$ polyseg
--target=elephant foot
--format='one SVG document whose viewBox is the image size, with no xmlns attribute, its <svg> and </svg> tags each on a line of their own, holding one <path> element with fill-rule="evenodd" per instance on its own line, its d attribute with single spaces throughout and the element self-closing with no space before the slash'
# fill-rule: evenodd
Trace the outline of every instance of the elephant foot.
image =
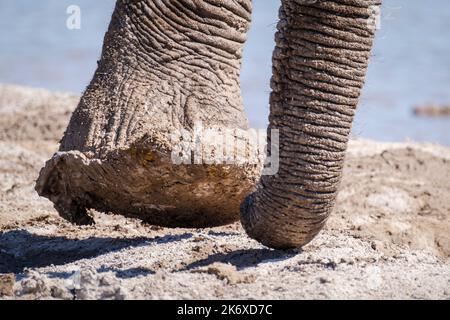
<svg viewBox="0 0 450 320">
<path fill-rule="evenodd" d="M 239 220 L 239 204 L 252 189 L 258 178 L 262 161 L 244 161 L 245 164 L 232 164 L 228 161 L 211 163 L 207 161 L 189 163 L 173 161 L 173 154 L 185 138 L 173 143 L 172 135 L 182 132 L 192 134 L 199 123 L 206 128 L 217 128 L 223 131 L 248 130 L 248 121 L 243 108 L 240 86 L 240 71 L 243 48 L 251 18 L 251 7 L 249 1 L 183 1 L 175 3 L 146 1 L 117 1 L 110 25 L 104 39 L 103 52 L 93 79 L 84 93 L 61 142 L 59 153 L 49 160 L 39 177 L 36 188 L 39 194 L 50 199 L 63 217 L 77 224 L 92 223 L 88 208 L 137 218 L 152 224 L 171 227 L 211 227 L 230 223 Z"/>
<path fill-rule="evenodd" d="M 89 214 L 88 209 L 94 209 L 102 212 L 116 214 L 139 219 L 149 224 L 170 227 L 198 228 L 219 226 L 235 222 L 239 219 L 239 205 L 255 184 L 259 173 L 259 165 L 238 165 L 173 165 L 170 152 L 159 151 L 152 145 L 141 144 L 125 149 L 111 152 L 101 159 L 79 151 L 60 152 L 47 162 L 37 181 L 36 189 L 39 194 L 51 200 L 62 217 L 71 222 L 80 225 L 93 224 L 94 220 Z"/>
</svg>

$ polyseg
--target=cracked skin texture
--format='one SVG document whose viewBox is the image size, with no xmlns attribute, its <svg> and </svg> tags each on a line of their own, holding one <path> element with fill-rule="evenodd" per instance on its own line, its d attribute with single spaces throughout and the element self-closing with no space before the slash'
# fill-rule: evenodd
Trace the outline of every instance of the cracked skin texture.
<svg viewBox="0 0 450 320">
<path fill-rule="evenodd" d="M 248 234 L 265 245 L 276 248 L 291 248 L 300 247 L 311 241 L 323 227 L 334 206 L 341 178 L 348 139 L 369 61 L 374 35 L 373 21 L 374 7 L 382 5 L 380 0 L 282 1 L 273 61 L 270 127 L 280 131 L 280 172 L 276 175 L 262 177 L 258 183 L 260 169 L 259 165 L 223 166 L 224 177 L 211 177 L 209 166 L 174 167 L 170 164 L 169 152 L 173 147 L 168 136 L 176 129 L 192 130 L 194 124 L 200 121 L 206 126 L 244 129 L 248 127 L 242 104 L 239 77 L 243 46 L 251 19 L 251 0 L 223 1 L 219 0 L 137 1 L 118 0 L 106 37 L 101 60 L 93 79 L 73 115 L 60 147 L 60 153 L 48 162 L 37 183 L 38 193 L 51 199 L 62 216 L 76 223 L 93 223 L 87 212 L 89 208 L 141 218 L 150 223 L 178 227 L 203 227 L 229 223 L 239 218 L 239 204 L 250 194 L 241 206 L 241 221 Z M 151 162 L 133 155 L 135 148 L 142 154 L 152 152 Z"/>
<path fill-rule="evenodd" d="M 50 199 L 63 217 L 76 224 L 90 224 L 94 222 L 87 209 L 92 209 L 139 218 L 151 224 L 173 227 L 204 227 L 228 224 L 239 220 L 239 207 L 246 195 L 252 191 L 259 176 L 261 160 L 242 165 L 172 165 L 171 152 L 174 146 L 170 134 L 181 129 L 192 132 L 195 123 L 201 123 L 205 128 L 214 127 L 243 130 L 248 129 L 248 122 L 244 112 L 240 90 L 240 70 L 243 46 L 250 21 L 250 7 L 247 3 L 225 2 L 219 7 L 206 1 L 118 1 L 105 39 L 102 56 L 93 79 L 74 113 L 60 145 L 60 152 L 49 160 L 39 177 L 36 188 L 39 194 Z"/>
</svg>

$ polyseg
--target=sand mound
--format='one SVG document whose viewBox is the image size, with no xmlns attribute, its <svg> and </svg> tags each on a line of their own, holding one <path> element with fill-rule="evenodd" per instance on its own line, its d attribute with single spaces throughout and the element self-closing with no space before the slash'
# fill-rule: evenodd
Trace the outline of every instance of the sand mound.
<svg viewBox="0 0 450 320">
<path fill-rule="evenodd" d="M 285 252 L 266 249 L 246 236 L 239 224 L 219 228 L 200 230 L 159 228 L 143 225 L 139 221 L 95 213 L 97 226 L 76 227 L 60 219 L 49 201 L 38 197 L 34 191 L 34 181 L 43 164 L 57 148 L 57 143 L 77 102 L 77 98 L 67 94 L 53 94 L 45 91 L 11 86 L 0 86 L 0 274 L 16 274 L 16 282 L 11 280 L 11 275 L 0 277 L 0 293 L 4 298 L 111 299 L 152 298 L 433 298 L 450 299 L 450 149 L 432 144 L 399 143 L 391 144 L 360 140 L 351 143 L 338 204 L 326 228 L 315 241 L 300 252 Z"/>
<path fill-rule="evenodd" d="M 17 86 L 0 84 L 0 140 L 5 141 L 30 140 L 37 141 L 46 140 L 57 141 L 62 137 L 63 133 L 67 126 L 71 112 L 75 109 L 80 97 L 66 93 L 53 93 L 40 89 L 26 88 Z"/>
</svg>

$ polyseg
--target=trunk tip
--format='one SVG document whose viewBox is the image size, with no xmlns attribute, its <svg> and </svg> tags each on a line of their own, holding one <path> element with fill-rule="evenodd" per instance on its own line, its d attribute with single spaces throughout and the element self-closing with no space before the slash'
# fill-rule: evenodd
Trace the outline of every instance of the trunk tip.
<svg viewBox="0 0 450 320">
<path fill-rule="evenodd" d="M 300 227 L 299 230 L 292 230 L 292 224 L 291 228 L 287 228 L 284 219 L 276 219 L 280 216 L 278 212 L 274 214 L 270 214 L 270 218 L 268 220 L 269 213 L 263 209 L 259 209 L 255 192 L 246 198 L 241 205 L 241 223 L 248 236 L 267 247 L 278 250 L 288 250 L 299 249 L 306 245 L 314 239 L 317 233 L 306 232 L 305 234 Z"/>
</svg>

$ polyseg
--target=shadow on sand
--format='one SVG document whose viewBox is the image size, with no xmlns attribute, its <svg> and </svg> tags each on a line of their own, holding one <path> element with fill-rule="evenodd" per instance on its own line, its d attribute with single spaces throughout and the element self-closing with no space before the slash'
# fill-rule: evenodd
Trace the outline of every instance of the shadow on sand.
<svg viewBox="0 0 450 320">
<path fill-rule="evenodd" d="M 230 264 L 234 266 L 238 269 L 243 269 L 256 266 L 262 263 L 287 260 L 296 256 L 299 252 L 265 249 L 249 249 L 245 250 L 239 250 L 228 253 L 219 253 L 210 255 L 208 258 L 191 263 L 179 271 L 186 271 L 202 267 L 205 267 L 216 262 L 221 263 Z"/>
<path fill-rule="evenodd" d="M 179 241 L 192 237 L 192 233 L 186 233 L 179 235 L 169 235 L 161 237 L 151 238 L 139 237 L 141 238 L 96 238 L 96 237 L 80 240 L 69 239 L 64 237 L 41 236 L 30 233 L 24 230 L 14 230 L 0 234 L 0 273 L 19 273 L 23 272 L 25 268 L 37 268 L 55 265 L 61 265 L 77 261 L 78 260 L 92 258 L 111 252 L 118 251 L 126 248 L 144 245 L 152 243 L 161 244 Z"/>
<path fill-rule="evenodd" d="M 63 265 L 83 259 L 94 258 L 98 256 L 132 247 L 144 246 L 154 244 L 165 244 L 193 238 L 193 234 L 188 232 L 178 235 L 168 235 L 151 238 L 144 237 L 134 238 L 99 238 L 95 237 L 79 240 L 62 237 L 36 235 L 24 230 L 14 230 L 0 233 L 0 273 L 13 273 L 18 274 L 23 273 L 26 268 L 40 268 L 55 265 Z M 273 250 L 261 248 L 262 249 L 251 249 L 214 253 L 203 259 L 191 263 L 175 271 L 188 271 L 218 262 L 234 265 L 238 270 L 256 266 L 262 263 L 268 263 L 276 261 L 288 260 L 298 254 L 298 252 Z M 98 270 L 99 273 L 113 271 L 120 278 L 128 278 L 155 273 L 151 270 L 141 269 L 116 270 L 107 267 L 103 267 Z M 50 273 L 50 276 L 65 278 L 70 277 L 73 273 Z M 226 233 L 215 233 L 214 236 L 230 236 Z"/>
</svg>

